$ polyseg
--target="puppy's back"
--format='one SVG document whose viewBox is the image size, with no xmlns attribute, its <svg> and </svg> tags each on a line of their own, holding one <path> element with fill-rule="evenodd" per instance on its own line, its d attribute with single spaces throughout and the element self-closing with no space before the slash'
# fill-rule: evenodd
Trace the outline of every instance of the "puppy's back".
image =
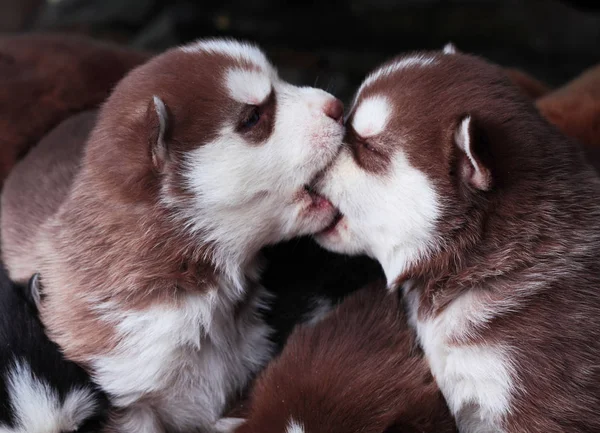
<svg viewBox="0 0 600 433">
<path fill-rule="evenodd" d="M 239 428 L 238 433 L 271 433 L 291 431 L 290 426 L 299 425 L 305 433 L 380 432 L 455 432 L 455 427 L 442 395 L 433 378 L 423 354 L 417 344 L 413 330 L 408 325 L 401 301 L 396 294 L 389 293 L 379 283 L 348 297 L 339 307 L 317 324 L 300 326 L 291 336 L 281 355 L 270 365 L 258 380 L 252 394 L 247 423 Z"/>
<path fill-rule="evenodd" d="M 86 140 L 96 120 L 96 111 L 88 111 L 69 118 L 48 134 L 12 171 L 3 188 L 0 207 L 1 217 L 0 221 L 2 245 L 2 257 L 12 279 L 24 283 L 34 273 L 39 271 L 36 264 L 36 238 L 41 226 L 57 211 L 70 189 L 74 175 L 77 173 Z"/>
</svg>

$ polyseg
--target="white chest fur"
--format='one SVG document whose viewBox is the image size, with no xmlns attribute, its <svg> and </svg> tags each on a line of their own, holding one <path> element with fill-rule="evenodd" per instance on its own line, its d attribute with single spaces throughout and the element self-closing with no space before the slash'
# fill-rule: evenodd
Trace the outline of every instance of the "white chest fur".
<svg viewBox="0 0 600 433">
<path fill-rule="evenodd" d="M 419 297 L 417 290 L 409 290 L 405 298 L 410 322 L 415 328 L 433 374 L 462 433 L 502 433 L 503 419 L 510 411 L 514 377 L 512 373 L 508 348 L 497 345 L 475 344 L 459 344 L 452 342 L 452 338 L 467 337 L 473 326 L 489 320 L 490 311 L 481 310 L 477 299 L 468 292 L 449 305 L 442 313 L 435 317 L 422 319 L 418 318 Z"/>
<path fill-rule="evenodd" d="M 108 356 L 100 357 L 93 362 L 98 383 L 114 397 L 114 404 L 125 409 L 121 427 L 122 431 L 157 433 L 162 431 L 162 425 L 173 431 L 194 431 L 199 428 L 210 431 L 221 416 L 228 399 L 235 390 L 245 385 L 250 376 L 267 362 L 272 352 L 268 328 L 259 316 L 258 309 L 266 293 L 261 289 L 238 312 L 234 312 L 235 303 L 223 299 L 221 289 L 203 294 L 191 294 L 182 302 L 177 305 L 156 306 L 142 311 L 105 313 L 107 320 L 115 321 L 122 338 L 120 346 Z"/>
</svg>

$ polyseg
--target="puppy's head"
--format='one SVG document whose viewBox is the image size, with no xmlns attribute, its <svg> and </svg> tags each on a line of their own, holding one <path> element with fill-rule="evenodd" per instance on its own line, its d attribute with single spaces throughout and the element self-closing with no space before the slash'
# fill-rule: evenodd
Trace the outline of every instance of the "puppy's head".
<svg viewBox="0 0 600 433">
<path fill-rule="evenodd" d="M 540 125 L 534 111 L 511 86 L 501 69 L 474 57 L 457 53 L 451 48 L 442 52 L 420 53 L 396 59 L 382 66 L 367 77 L 357 92 L 346 125 L 345 145 L 339 156 L 320 180 L 318 188 L 341 211 L 335 223 L 316 236 L 319 243 L 330 250 L 352 254 L 365 253 L 379 260 L 389 279 L 394 278 L 421 258 L 452 241 L 452 237 L 470 224 L 475 214 L 474 210 L 481 208 L 498 185 L 533 167 L 517 146 L 518 136 L 526 137 Z"/>
<path fill-rule="evenodd" d="M 104 108 L 95 137 L 116 137 L 119 146 L 96 148 L 96 158 L 110 161 L 103 175 L 125 194 L 146 194 L 168 208 L 191 231 L 202 235 L 207 242 L 258 247 L 284 239 L 320 230 L 331 222 L 335 212 L 331 204 L 308 188 L 314 178 L 334 157 L 340 147 L 343 134 L 343 106 L 336 98 L 318 89 L 294 86 L 282 80 L 262 52 L 256 46 L 227 40 L 206 40 L 166 52 L 133 72 L 121 82 Z"/>
</svg>

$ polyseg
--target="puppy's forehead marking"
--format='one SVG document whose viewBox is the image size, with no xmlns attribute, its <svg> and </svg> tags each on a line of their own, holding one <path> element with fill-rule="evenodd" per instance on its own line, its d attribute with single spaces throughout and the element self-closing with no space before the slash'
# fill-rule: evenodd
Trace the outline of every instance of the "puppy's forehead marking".
<svg viewBox="0 0 600 433">
<path fill-rule="evenodd" d="M 380 79 L 388 76 L 400 70 L 413 67 L 424 67 L 436 64 L 437 61 L 435 57 L 432 57 L 421 54 L 413 56 L 407 57 L 398 60 L 371 73 L 365 80 L 360 87 L 356 95 L 357 100 L 364 89 Z"/>
<path fill-rule="evenodd" d="M 305 431 L 303 425 L 299 423 L 292 418 L 289 422 L 287 426 L 286 431 L 285 433 L 305 433 Z"/>
<path fill-rule="evenodd" d="M 225 79 L 226 87 L 232 99 L 245 104 L 260 105 L 267 98 L 271 91 L 271 81 L 267 75 L 263 72 L 239 68 L 232 68 L 227 71 Z"/>
<path fill-rule="evenodd" d="M 230 40 L 202 40 L 197 42 L 191 43 L 180 48 L 184 53 L 201 53 L 203 52 L 223 55 L 237 61 L 251 63 L 266 71 L 271 69 L 271 65 L 262 51 L 254 45 Z"/>
<path fill-rule="evenodd" d="M 358 135 L 364 138 L 371 137 L 380 134 L 385 128 L 392 112 L 392 106 L 387 97 L 380 95 L 374 95 L 361 100 L 355 112 L 352 122 L 352 126 Z"/>
</svg>

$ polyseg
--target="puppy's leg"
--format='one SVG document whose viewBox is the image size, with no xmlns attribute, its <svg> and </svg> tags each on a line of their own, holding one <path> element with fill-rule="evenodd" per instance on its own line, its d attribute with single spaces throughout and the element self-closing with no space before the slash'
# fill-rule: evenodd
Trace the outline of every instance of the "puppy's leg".
<svg viewBox="0 0 600 433">
<path fill-rule="evenodd" d="M 214 433 L 232 433 L 240 425 L 246 420 L 242 418 L 238 418 L 226 417 L 221 419 L 215 423 L 214 428 Z"/>
<path fill-rule="evenodd" d="M 110 421 L 105 433 L 167 433 L 167 432 L 157 415 L 149 406 L 140 404 L 120 410 L 114 414 Z"/>
</svg>

